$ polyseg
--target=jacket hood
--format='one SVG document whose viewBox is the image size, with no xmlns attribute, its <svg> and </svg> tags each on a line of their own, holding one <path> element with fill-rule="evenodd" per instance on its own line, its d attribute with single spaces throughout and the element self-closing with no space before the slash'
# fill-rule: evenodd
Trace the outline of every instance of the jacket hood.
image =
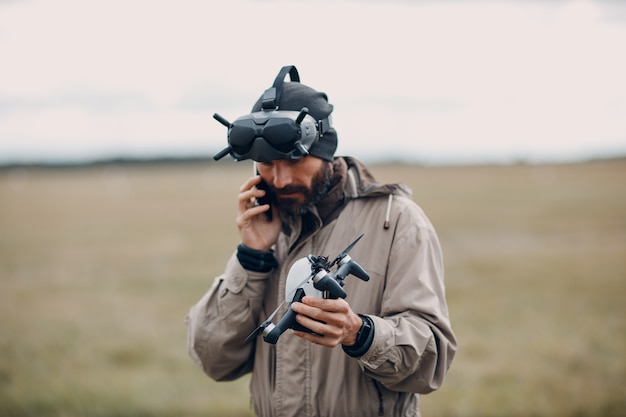
<svg viewBox="0 0 626 417">
<path fill-rule="evenodd" d="M 345 189 L 352 191 L 348 195 L 349 198 L 360 198 L 375 197 L 393 195 L 401 195 L 410 198 L 412 197 L 412 191 L 405 185 L 400 183 L 380 184 L 374 177 L 365 165 L 355 158 L 350 157 L 339 158 L 347 163 L 347 176 L 350 183 Z"/>
</svg>

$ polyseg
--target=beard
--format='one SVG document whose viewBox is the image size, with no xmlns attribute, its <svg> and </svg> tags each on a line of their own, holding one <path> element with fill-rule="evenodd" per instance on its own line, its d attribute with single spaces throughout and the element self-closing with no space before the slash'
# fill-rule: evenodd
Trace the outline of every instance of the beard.
<svg viewBox="0 0 626 417">
<path fill-rule="evenodd" d="M 332 186 L 332 163 L 324 163 L 322 167 L 315 175 L 312 180 L 310 189 L 306 186 L 290 185 L 281 189 L 277 189 L 270 185 L 270 191 L 274 194 L 272 200 L 279 212 L 284 216 L 290 217 L 302 215 L 308 211 L 318 203 L 325 196 Z M 283 197 L 280 197 L 284 195 L 288 195 L 298 193 L 304 198 L 300 199 Z"/>
</svg>

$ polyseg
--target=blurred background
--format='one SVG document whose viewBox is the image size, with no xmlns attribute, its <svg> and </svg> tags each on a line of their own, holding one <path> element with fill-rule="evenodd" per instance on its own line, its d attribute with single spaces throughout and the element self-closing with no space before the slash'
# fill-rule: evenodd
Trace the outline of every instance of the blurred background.
<svg viewBox="0 0 626 417">
<path fill-rule="evenodd" d="M 380 182 L 406 182 L 438 231 L 444 249 L 448 302 L 461 347 L 442 390 L 422 398 L 423 416 L 626 416 L 626 177 L 626 57 L 626 3 L 615 1 L 321 1 L 148 1 L 0 0 L 0 416 L 252 416 L 246 378 L 228 383 L 211 382 L 187 357 L 184 318 L 189 308 L 206 291 L 239 241 L 234 220 L 237 188 L 252 172 L 251 164 L 210 158 L 226 145 L 226 129 L 211 117 L 216 111 L 231 121 L 247 112 L 284 65 L 297 65 L 302 82 L 328 93 L 339 138 L 339 155 L 352 155 L 368 163 Z"/>
<path fill-rule="evenodd" d="M 387 157 L 430 163 L 568 160 L 625 153 L 626 63 L 623 52 L 626 41 L 626 3 L 618 1 L 379 1 L 204 1 L 196 0 L 168 1 L 124 0 L 94 1 L 66 0 L 0 0 L 0 160 L 7 162 L 42 160 L 72 161 L 120 156 L 208 156 L 225 145 L 225 128 L 211 117 L 215 111 L 231 121 L 247 112 L 284 65 L 297 65 L 303 83 L 326 92 L 335 108 L 333 120 L 340 134 L 340 153 L 349 153 L 364 159 Z"/>
</svg>

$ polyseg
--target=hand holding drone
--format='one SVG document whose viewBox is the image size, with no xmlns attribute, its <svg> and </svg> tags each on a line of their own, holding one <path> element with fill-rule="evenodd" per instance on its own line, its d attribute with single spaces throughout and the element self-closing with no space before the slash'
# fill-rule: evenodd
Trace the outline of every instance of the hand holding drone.
<svg viewBox="0 0 626 417">
<path fill-rule="evenodd" d="M 276 344 L 280 336 L 289 328 L 309 332 L 310 330 L 298 324 L 295 319 L 296 314 L 291 308 L 292 302 L 300 302 L 305 295 L 313 295 L 323 298 L 331 299 L 344 298 L 348 295 L 343 289 L 346 277 L 351 274 L 365 281 L 369 281 L 369 274 L 347 254 L 363 236 L 362 234 L 331 262 L 327 261 L 329 257 L 309 255 L 297 261 L 292 265 L 287 278 L 285 299 L 263 323 L 246 338 L 246 343 L 252 340 L 262 333 L 264 341 L 271 344 Z M 284 303 L 288 303 L 288 309 L 281 319 L 276 325 L 271 322 Z M 339 265 L 334 273 L 330 271 L 335 265 Z M 304 275 L 308 275 L 303 281 L 299 279 Z"/>
</svg>

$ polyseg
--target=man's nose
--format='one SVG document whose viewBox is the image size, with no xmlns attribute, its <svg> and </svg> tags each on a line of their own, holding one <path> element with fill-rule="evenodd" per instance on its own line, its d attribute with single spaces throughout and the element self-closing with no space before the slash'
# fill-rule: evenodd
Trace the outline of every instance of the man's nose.
<svg viewBox="0 0 626 417">
<path fill-rule="evenodd" d="M 291 170 L 287 167 L 279 163 L 274 166 L 274 188 L 281 189 L 290 184 L 291 184 L 292 180 Z"/>
</svg>

